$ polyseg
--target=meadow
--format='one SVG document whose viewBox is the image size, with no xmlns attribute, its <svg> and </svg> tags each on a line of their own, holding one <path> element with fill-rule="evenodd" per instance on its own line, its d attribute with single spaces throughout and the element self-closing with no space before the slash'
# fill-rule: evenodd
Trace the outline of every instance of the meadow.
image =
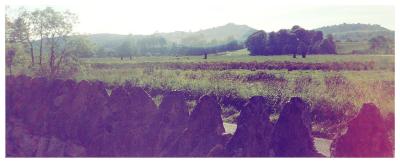
<svg viewBox="0 0 400 163">
<path fill-rule="evenodd" d="M 119 58 L 96 58 L 80 59 L 77 71 L 72 77 L 77 80 L 99 80 L 107 83 L 110 93 L 112 88 L 125 83 L 129 83 L 144 88 L 155 100 L 159 104 L 165 92 L 178 90 L 186 93 L 188 104 L 192 110 L 197 99 L 203 94 L 215 94 L 219 98 L 223 111 L 222 115 L 226 124 L 235 123 L 241 106 L 252 96 L 262 96 L 267 97 L 269 104 L 274 111 L 271 121 L 276 120 L 283 105 L 290 97 L 297 96 L 306 100 L 310 105 L 312 112 L 315 131 L 325 133 L 335 133 L 336 128 L 330 128 L 325 126 L 333 126 L 349 119 L 354 116 L 361 107 L 363 103 L 374 102 L 385 116 L 394 112 L 394 55 L 310 55 L 305 58 L 298 57 L 294 59 L 291 55 L 271 56 L 249 56 L 246 50 L 239 51 L 211 54 L 205 59 L 201 56 L 150 56 L 136 57 L 131 60 L 127 58 L 123 60 Z M 15 71 L 25 74 L 34 74 L 29 69 L 21 67 L 14 67 Z"/>
<path fill-rule="evenodd" d="M 256 95 L 268 97 L 269 102 L 275 113 L 279 113 L 283 103 L 293 96 L 299 96 L 306 100 L 311 106 L 314 121 L 319 131 L 324 129 L 318 128 L 318 124 L 336 124 L 347 120 L 355 115 L 364 102 L 374 102 L 385 116 L 394 112 L 394 55 L 310 55 L 305 58 L 293 58 L 289 55 L 277 56 L 248 56 L 245 50 L 221 54 L 210 55 L 206 61 L 202 56 L 162 57 L 137 57 L 130 60 L 121 60 L 117 58 L 100 58 L 83 60 L 84 65 L 76 76 L 76 80 L 100 80 L 109 84 L 110 88 L 127 82 L 145 88 L 155 99 L 159 101 L 163 92 L 177 90 L 187 92 L 189 105 L 200 96 L 204 94 L 214 94 L 218 96 L 223 106 L 224 122 L 235 123 L 241 106 L 246 99 Z M 237 64 L 241 65 L 251 63 L 271 63 L 278 64 L 285 63 L 306 65 L 315 64 L 323 65 L 332 64 L 334 69 L 288 69 L 284 67 L 276 69 L 255 69 L 251 67 L 233 67 L 226 64 Z M 335 69 L 335 66 L 343 64 L 347 64 L 344 69 Z M 364 64 L 370 66 L 366 68 L 353 68 Z M 201 67 L 192 66 L 201 63 Z"/>
</svg>

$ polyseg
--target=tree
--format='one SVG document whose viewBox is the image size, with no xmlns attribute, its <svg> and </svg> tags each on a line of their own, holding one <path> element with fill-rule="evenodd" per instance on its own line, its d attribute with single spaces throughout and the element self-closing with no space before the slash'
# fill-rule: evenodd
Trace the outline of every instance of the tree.
<svg viewBox="0 0 400 163">
<path fill-rule="evenodd" d="M 304 58 L 306 57 L 307 49 L 307 45 L 303 42 L 301 41 L 298 46 L 297 49 L 297 54 L 301 54 L 303 59 Z M 294 53 L 294 58 L 296 58 L 295 55 Z"/>
<path fill-rule="evenodd" d="M 59 71 L 61 64 L 66 57 L 67 38 L 72 32 L 73 25 L 77 23 L 77 16 L 69 11 L 62 12 L 56 11 L 48 6 L 47 8 L 42 11 L 45 19 L 45 23 L 44 28 L 46 41 L 48 44 L 50 51 L 49 58 L 49 62 L 50 76 L 53 77 Z M 57 54 L 59 54 L 57 63 L 56 64 Z"/>
<path fill-rule="evenodd" d="M 87 37 L 83 36 L 74 36 L 68 38 L 66 44 L 67 44 L 66 51 L 67 49 L 66 53 L 69 53 L 81 58 L 87 58 L 92 57 L 94 56 L 96 47 L 95 46 Z M 104 51 L 104 48 L 103 49 Z"/>
<path fill-rule="evenodd" d="M 14 32 L 14 24 L 10 19 L 7 14 L 7 13 L 6 11 L 5 20 L 5 39 L 6 43 L 15 43 L 17 39 L 16 34 L 15 36 L 16 32 Z"/>
<path fill-rule="evenodd" d="M 388 39 L 383 36 L 376 36 L 378 37 L 373 37 L 373 38 L 369 40 L 370 48 L 370 50 L 374 53 L 376 53 L 380 51 L 384 51 L 386 54 L 389 50 L 390 52 L 390 44 Z"/>
<path fill-rule="evenodd" d="M 126 39 L 118 48 L 117 50 L 118 54 L 121 58 L 122 61 L 124 57 L 132 56 L 134 54 L 134 50 L 132 45 L 132 41 L 130 39 Z"/>
<path fill-rule="evenodd" d="M 329 34 L 326 39 L 323 40 L 320 46 L 319 50 L 320 54 L 337 54 L 336 50 L 336 46 L 334 40 L 333 41 L 333 36 Z"/>
<path fill-rule="evenodd" d="M 281 50 L 279 49 L 281 48 L 280 43 L 280 39 L 278 38 L 279 36 L 277 33 L 273 32 L 272 32 L 268 34 L 268 40 L 266 42 L 266 47 L 265 52 L 269 54 L 279 54 Z"/>
<path fill-rule="evenodd" d="M 262 30 L 261 30 L 254 33 L 248 37 L 245 43 L 246 46 L 250 52 L 250 55 L 261 55 L 265 54 L 266 47 L 267 43 L 267 34 Z"/>
<path fill-rule="evenodd" d="M 264 31 L 259 31 L 250 35 L 246 41 L 246 48 L 250 51 L 250 55 L 267 55 L 271 54 L 274 55 L 293 54 L 294 59 L 297 54 L 301 54 L 305 58 L 307 54 L 313 53 L 317 54 L 321 52 L 325 53 L 330 54 L 336 53 L 336 48 L 335 43 L 332 36 L 326 40 L 323 45 L 323 33 L 320 31 L 310 30 L 306 30 L 297 25 L 291 28 L 290 30 L 286 29 L 282 29 L 277 32 L 271 32 L 267 35 Z M 321 48 L 321 44 L 324 49 L 322 52 Z"/>
<path fill-rule="evenodd" d="M 33 22 L 33 18 L 32 14 L 23 8 L 19 9 L 21 10 L 18 16 L 14 21 L 13 26 L 12 24 L 14 35 L 17 39 L 17 41 L 22 42 L 20 43 L 29 45 L 30 52 L 31 58 L 31 65 L 33 66 L 35 62 L 34 59 L 34 54 L 33 39 L 32 39 L 34 36 Z"/>
<path fill-rule="evenodd" d="M 47 8 L 43 10 L 36 10 L 31 13 L 33 25 L 33 30 L 35 31 L 35 35 L 38 37 L 39 43 L 39 65 L 42 65 L 43 51 L 43 43 L 46 33 L 48 22 L 48 16 L 46 15 L 50 9 Z"/>
</svg>

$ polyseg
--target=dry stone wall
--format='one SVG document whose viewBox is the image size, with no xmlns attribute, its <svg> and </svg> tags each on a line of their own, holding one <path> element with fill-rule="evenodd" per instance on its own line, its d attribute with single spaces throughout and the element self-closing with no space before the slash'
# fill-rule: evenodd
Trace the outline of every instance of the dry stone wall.
<svg viewBox="0 0 400 163">
<path fill-rule="evenodd" d="M 235 134 L 226 134 L 221 117 L 221 107 L 216 97 L 212 95 L 204 95 L 198 100 L 193 112 L 189 115 L 188 107 L 185 100 L 185 93 L 177 91 L 165 93 L 158 108 L 150 96 L 141 88 L 127 84 L 118 86 L 107 91 L 105 82 L 97 81 L 51 80 L 44 78 L 33 78 L 26 76 L 6 76 L 6 157 L 13 157 L 317 157 L 321 156 L 315 149 L 311 129 L 310 111 L 306 102 L 296 96 L 286 103 L 276 124 L 272 124 L 269 119 L 271 108 L 264 97 L 258 96 L 252 97 L 242 107 Z M 348 123 L 348 130 L 346 134 L 338 136 L 331 148 L 333 156 L 342 157 L 380 157 L 393 156 L 393 141 L 388 141 L 387 129 L 378 124 L 392 123 L 383 120 L 377 108 L 372 104 L 365 104 L 357 117 Z"/>
</svg>

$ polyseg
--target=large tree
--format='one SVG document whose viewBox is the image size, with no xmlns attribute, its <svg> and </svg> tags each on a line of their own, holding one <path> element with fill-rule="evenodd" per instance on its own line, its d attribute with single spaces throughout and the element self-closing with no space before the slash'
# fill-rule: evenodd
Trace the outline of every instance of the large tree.
<svg viewBox="0 0 400 163">
<path fill-rule="evenodd" d="M 54 76 L 60 68 L 61 64 L 65 58 L 67 49 L 65 45 L 68 37 L 72 32 L 73 25 L 77 23 L 77 16 L 69 11 L 60 12 L 48 7 L 42 11 L 45 17 L 45 33 L 46 43 L 48 44 L 50 53 L 49 54 L 49 62 L 50 76 Z M 58 56 L 58 62 L 56 60 Z"/>
<path fill-rule="evenodd" d="M 277 32 L 271 32 L 267 35 L 264 31 L 259 31 L 249 36 L 246 42 L 246 46 L 250 52 L 250 55 L 272 55 L 293 54 L 294 58 L 297 54 L 301 54 L 304 58 L 308 54 L 318 54 L 322 53 L 327 54 L 336 54 L 336 47 L 332 37 L 329 35 L 327 39 L 323 39 L 323 34 L 321 31 L 307 30 L 301 27 L 296 25 L 291 28 L 290 30 L 286 29 L 282 29 Z"/>
<path fill-rule="evenodd" d="M 261 30 L 254 33 L 248 37 L 245 43 L 246 46 L 250 52 L 250 55 L 261 55 L 265 54 L 266 50 L 265 52 L 266 48 L 265 47 L 267 43 L 267 35 L 265 31 Z"/>
<path fill-rule="evenodd" d="M 369 40 L 370 47 L 370 51 L 374 53 L 382 52 L 389 53 L 392 51 L 393 51 L 391 47 L 391 40 L 390 40 L 383 36 L 376 36 L 378 37 L 373 37 L 373 38 Z"/>
<path fill-rule="evenodd" d="M 33 16 L 30 12 L 23 8 L 20 8 L 19 14 L 12 25 L 13 31 L 13 37 L 16 38 L 16 41 L 20 42 L 25 45 L 28 45 L 31 57 L 31 63 L 32 67 L 35 63 L 34 56 L 34 50 L 33 41 L 35 34 L 34 28 L 33 27 L 34 23 L 33 20 Z"/>
<path fill-rule="evenodd" d="M 40 10 L 36 10 L 31 13 L 32 17 L 33 27 L 36 36 L 39 41 L 39 64 L 42 65 L 43 51 L 44 48 L 43 47 L 44 41 L 49 23 L 48 20 L 48 15 L 46 14 L 50 13 L 48 11 L 52 9 L 50 8 L 45 8 L 47 9 Z"/>
<path fill-rule="evenodd" d="M 328 35 L 326 39 L 324 39 L 320 45 L 319 52 L 321 54 L 337 54 L 336 50 L 336 46 L 332 35 Z"/>
<path fill-rule="evenodd" d="M 118 47 L 117 52 L 119 56 L 121 59 L 122 61 L 124 57 L 128 57 L 132 58 L 132 56 L 136 53 L 134 48 L 132 39 L 128 39 L 130 38 L 127 39 Z"/>
<path fill-rule="evenodd" d="M 87 37 L 83 36 L 72 36 L 68 38 L 66 44 L 66 53 L 72 54 L 77 57 L 83 58 L 87 58 L 92 57 L 94 56 L 96 49 L 96 47 Z"/>
</svg>

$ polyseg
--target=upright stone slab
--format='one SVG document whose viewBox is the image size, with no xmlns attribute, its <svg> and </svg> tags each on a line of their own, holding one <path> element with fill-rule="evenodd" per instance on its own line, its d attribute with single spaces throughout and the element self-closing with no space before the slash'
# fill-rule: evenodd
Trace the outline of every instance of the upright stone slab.
<svg viewBox="0 0 400 163">
<path fill-rule="evenodd" d="M 232 138 L 226 146 L 227 156 L 244 157 L 261 157 L 270 156 L 270 143 L 271 135 L 273 127 L 272 123 L 269 121 L 270 109 L 266 104 L 266 99 L 261 96 L 254 96 L 245 105 L 242 109 L 238 118 L 237 128 Z"/>
<path fill-rule="evenodd" d="M 195 157 L 203 157 L 207 156 L 211 149 L 218 144 L 224 144 L 224 139 L 222 135 L 225 130 L 222 123 L 221 112 L 221 107 L 217 102 L 217 98 L 214 96 L 205 95 L 200 98 L 194 110 L 191 114 L 189 120 L 188 128 L 184 130 L 181 136 L 177 139 L 172 148 L 170 148 L 168 152 L 165 156 Z"/>
<path fill-rule="evenodd" d="M 362 107 L 358 115 L 352 120 L 348 122 L 348 127 L 347 132 L 343 135 L 334 140 L 331 146 L 331 153 L 333 157 L 393 157 L 393 152 L 394 146 L 389 139 L 388 132 L 383 119 L 378 108 L 374 104 L 370 103 L 365 103 Z"/>
<path fill-rule="evenodd" d="M 11 99 L 12 99 L 11 106 L 12 110 L 11 108 L 10 114 L 14 115 L 15 118 L 23 118 L 26 114 L 26 110 L 29 110 L 29 101 L 31 101 L 30 91 L 31 85 L 31 78 L 28 76 L 24 75 L 20 75 L 20 76 L 15 77 L 14 83 L 10 83 L 10 85 L 13 91 Z"/>
<path fill-rule="evenodd" d="M 286 103 L 273 130 L 271 146 L 272 146 L 274 157 L 311 157 L 322 156 L 317 153 L 313 142 L 313 138 L 311 134 L 311 130 L 310 111 L 308 106 L 301 98 L 297 97 L 292 97 L 289 102 Z"/>
<path fill-rule="evenodd" d="M 153 147 L 144 139 L 147 139 L 147 134 L 150 129 L 150 125 L 157 112 L 157 107 L 150 97 L 142 88 L 126 86 L 124 87 L 119 87 L 113 90 L 108 102 L 109 109 L 106 110 L 104 114 L 105 117 L 103 125 L 103 133 L 96 136 L 90 146 L 97 149 L 101 156 L 118 156 L 123 157 L 146 156 L 150 156 L 148 148 Z"/>
<path fill-rule="evenodd" d="M 163 99 L 159 107 L 159 111 L 156 117 L 153 122 L 147 141 L 149 141 L 148 145 L 154 145 L 152 150 L 154 156 L 161 156 L 168 152 L 168 150 L 173 144 L 175 140 L 184 130 L 188 126 L 189 114 L 188 107 L 185 101 L 185 95 L 181 92 L 175 91 L 166 94 Z"/>
<path fill-rule="evenodd" d="M 81 113 L 79 121 L 80 127 L 77 131 L 78 139 L 77 143 L 85 147 L 89 147 L 91 142 L 94 137 L 102 133 L 103 131 L 101 128 L 103 125 L 105 111 L 107 108 L 106 103 L 107 105 L 108 96 L 105 92 L 105 86 L 100 82 L 96 81 L 92 81 L 89 86 L 85 94 L 86 94 L 85 99 L 86 97 L 85 109 Z M 93 152 L 88 149 L 88 153 Z"/>
</svg>

